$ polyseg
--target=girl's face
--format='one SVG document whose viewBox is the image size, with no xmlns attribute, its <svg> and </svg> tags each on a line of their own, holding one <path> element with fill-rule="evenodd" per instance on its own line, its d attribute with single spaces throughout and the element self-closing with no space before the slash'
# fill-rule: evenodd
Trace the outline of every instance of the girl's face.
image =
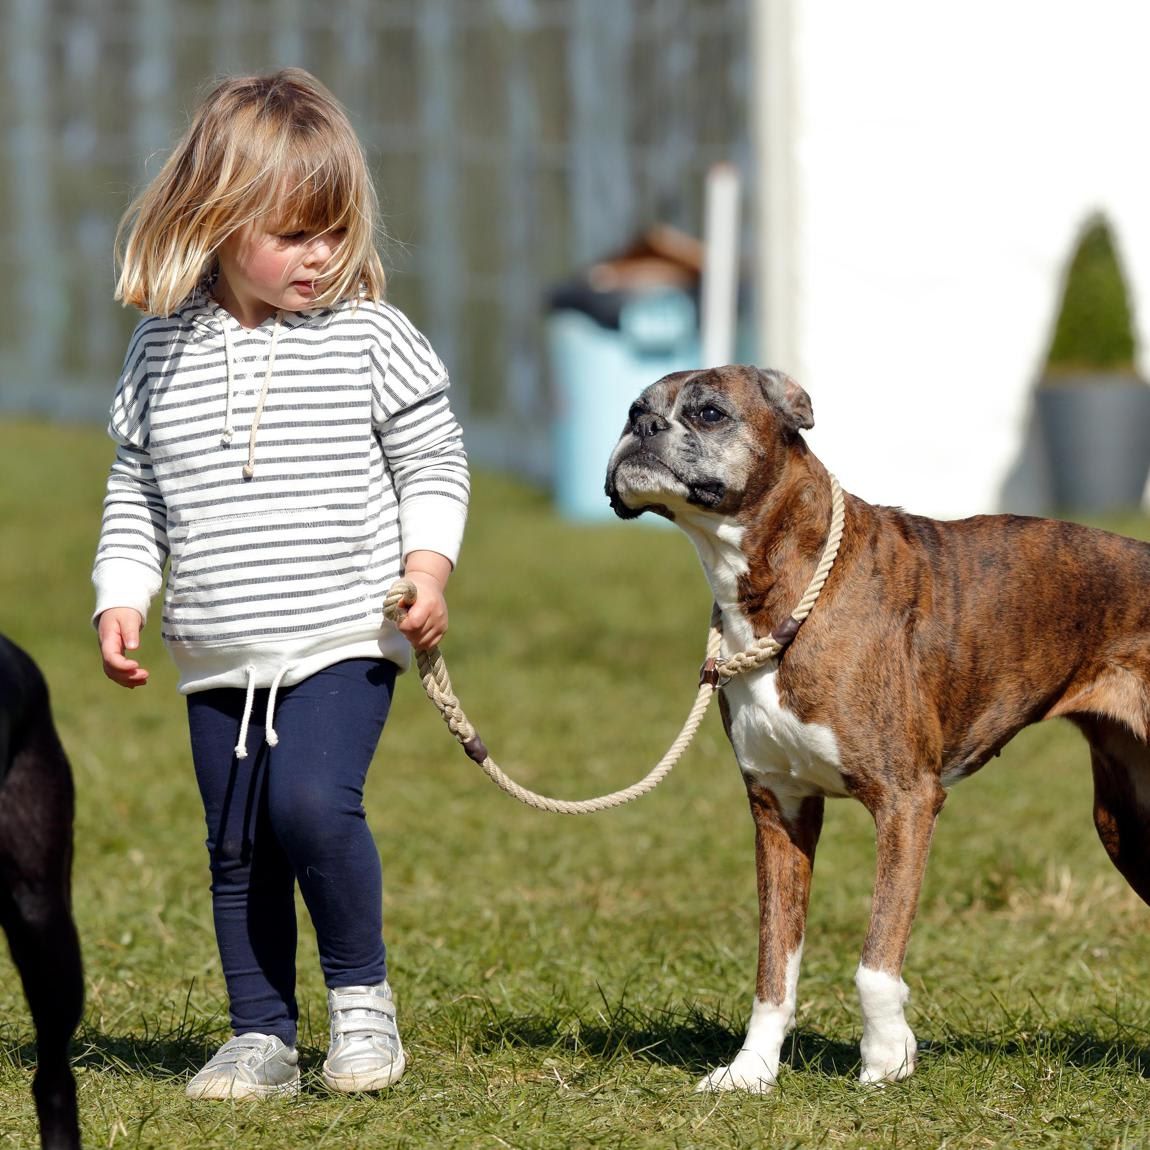
<svg viewBox="0 0 1150 1150">
<path fill-rule="evenodd" d="M 216 300 L 245 327 L 255 327 L 279 310 L 298 311 L 313 307 L 318 286 L 316 281 L 345 235 L 343 228 L 320 233 L 311 231 L 269 232 L 259 220 L 245 225 L 227 237 L 218 249 L 219 274 L 214 289 Z"/>
</svg>

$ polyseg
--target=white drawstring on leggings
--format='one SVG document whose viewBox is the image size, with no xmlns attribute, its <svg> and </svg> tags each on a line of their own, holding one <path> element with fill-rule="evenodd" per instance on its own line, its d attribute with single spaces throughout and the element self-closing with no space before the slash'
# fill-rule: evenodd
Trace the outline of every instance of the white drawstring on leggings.
<svg viewBox="0 0 1150 1150">
<path fill-rule="evenodd" d="M 234 749 L 235 758 L 242 760 L 248 756 L 247 737 L 254 703 L 256 668 L 250 665 L 246 668 L 248 674 L 245 701 L 237 743 Z M 265 729 L 264 740 L 270 748 L 278 745 L 279 739 L 273 725 L 274 711 L 281 682 L 289 667 L 285 664 L 276 674 L 269 688 L 265 717 Z"/>
</svg>

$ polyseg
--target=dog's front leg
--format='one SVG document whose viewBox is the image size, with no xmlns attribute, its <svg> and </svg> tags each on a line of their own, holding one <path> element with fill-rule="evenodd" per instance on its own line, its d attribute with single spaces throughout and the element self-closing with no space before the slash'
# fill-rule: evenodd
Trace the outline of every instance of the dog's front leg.
<svg viewBox="0 0 1150 1150">
<path fill-rule="evenodd" d="M 901 974 L 925 868 L 935 821 L 946 795 L 932 776 L 913 790 L 890 791 L 866 803 L 876 822 L 877 868 L 870 922 L 856 978 L 863 1018 L 861 1082 L 878 1085 L 908 1077 L 915 1068 L 917 1047 L 914 1035 L 906 1022 L 903 1008 L 910 995 Z"/>
<path fill-rule="evenodd" d="M 798 979 L 814 856 L 823 817 L 823 798 L 809 797 L 789 805 L 785 811 L 776 794 L 747 777 L 747 788 L 756 828 L 757 885 L 760 914 L 759 951 L 755 999 L 743 1047 L 729 1065 L 717 1068 L 698 1083 L 697 1090 L 745 1090 L 758 1093 L 769 1091 L 775 1084 L 783 1039 L 794 1026 Z"/>
</svg>

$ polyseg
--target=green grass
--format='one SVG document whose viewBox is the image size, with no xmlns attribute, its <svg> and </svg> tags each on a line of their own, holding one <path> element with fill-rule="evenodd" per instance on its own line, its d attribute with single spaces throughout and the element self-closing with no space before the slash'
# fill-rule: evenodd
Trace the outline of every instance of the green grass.
<svg viewBox="0 0 1150 1150">
<path fill-rule="evenodd" d="M 800 991 L 799 1024 L 777 1092 L 766 1098 L 694 1095 L 694 1080 L 738 1049 L 752 993 L 756 932 L 751 825 L 740 781 L 715 713 L 664 786 L 631 807 L 579 819 L 538 813 L 501 794 L 461 752 L 410 675 L 404 681 L 369 784 L 369 813 L 385 862 L 387 940 L 410 1065 L 406 1078 L 384 1097 L 347 1099 L 326 1094 L 316 1076 L 325 1042 L 323 992 L 311 934 L 302 931 L 299 957 L 306 1087 L 297 1102 L 193 1106 L 181 1094 L 186 1076 L 228 1032 L 210 920 L 202 824 L 173 674 L 153 633 L 144 643 L 154 682 L 131 694 L 102 679 L 90 626 L 88 574 L 110 446 L 96 430 L 12 422 L 0 425 L 0 627 L 36 654 L 47 672 L 78 785 L 76 911 L 85 950 L 88 1009 L 74 1049 L 88 1147 L 520 1147 L 1124 1147 L 1150 1142 L 1150 1005 L 1147 1000 L 1150 913 L 1126 888 L 1094 838 L 1086 750 L 1066 724 L 1029 730 L 988 769 L 956 789 L 942 815 L 906 974 L 922 1062 L 912 1081 L 877 1092 L 856 1084 L 859 1020 L 851 980 L 866 922 L 873 862 L 873 830 L 861 807 L 831 803 L 820 848 Z M 450 593 L 453 627 L 444 648 L 460 698 L 499 762 L 525 784 L 564 798 L 594 795 L 634 781 L 662 754 L 693 700 L 710 599 L 691 547 L 678 533 L 629 523 L 577 528 L 555 520 L 542 494 L 488 474 L 477 478 L 470 534 Z M 31 1103 L 32 1035 L 15 973 L 0 959 L 0 1147 L 36 1145 Z"/>
</svg>

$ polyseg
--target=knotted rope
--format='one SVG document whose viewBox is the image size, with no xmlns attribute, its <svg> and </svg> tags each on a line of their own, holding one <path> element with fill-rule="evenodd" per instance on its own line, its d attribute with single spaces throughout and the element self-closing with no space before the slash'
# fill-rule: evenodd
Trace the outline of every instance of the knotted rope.
<svg viewBox="0 0 1150 1150">
<path fill-rule="evenodd" d="M 436 706 L 449 729 L 465 751 L 501 789 L 526 804 L 540 810 L 571 815 L 592 813 L 628 803 L 654 789 L 668 774 L 689 745 L 706 712 L 715 690 L 733 677 L 757 669 L 773 659 L 793 640 L 800 624 L 811 613 L 836 558 L 843 531 L 844 511 L 842 491 L 836 479 L 831 475 L 832 519 L 822 557 L 802 599 L 787 620 L 770 634 L 759 639 L 750 647 L 725 659 L 720 658 L 722 637 L 720 608 L 713 608 L 698 692 L 682 728 L 664 755 L 645 777 L 626 788 L 587 800 L 560 800 L 543 796 L 516 783 L 496 764 L 459 703 L 438 646 L 414 653 L 425 693 Z M 416 600 L 417 589 L 411 581 L 401 578 L 387 592 L 384 603 L 384 616 L 396 624 Z"/>
</svg>

